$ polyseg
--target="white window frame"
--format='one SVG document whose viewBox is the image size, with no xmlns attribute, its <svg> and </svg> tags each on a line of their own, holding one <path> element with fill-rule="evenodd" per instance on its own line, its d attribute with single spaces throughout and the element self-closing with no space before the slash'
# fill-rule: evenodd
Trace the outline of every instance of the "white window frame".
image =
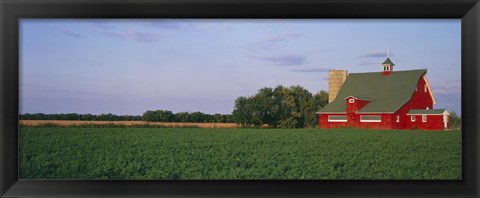
<svg viewBox="0 0 480 198">
<path fill-rule="evenodd" d="M 345 115 L 328 115 L 328 122 L 347 122 L 347 116 Z M 329 118 L 332 116 L 345 116 L 345 120 L 335 120 L 337 119 L 333 120 Z"/>
<path fill-rule="evenodd" d="M 417 116 L 413 115 L 411 117 L 411 122 L 415 122 L 416 121 L 416 117 Z"/>
<path fill-rule="evenodd" d="M 427 115 L 426 114 L 422 114 L 422 122 L 427 122 Z"/>
<path fill-rule="evenodd" d="M 398 114 L 396 117 L 396 122 L 399 123 L 400 121 L 400 116 Z"/>
<path fill-rule="evenodd" d="M 379 115 L 380 119 L 378 120 L 367 120 L 361 119 L 365 116 L 378 116 L 376 115 L 361 115 L 360 118 L 360 122 L 382 122 L 382 117 L 380 116 Z"/>
<path fill-rule="evenodd" d="M 351 99 L 353 98 L 349 99 L 349 103 L 355 103 L 355 99 Z"/>
</svg>

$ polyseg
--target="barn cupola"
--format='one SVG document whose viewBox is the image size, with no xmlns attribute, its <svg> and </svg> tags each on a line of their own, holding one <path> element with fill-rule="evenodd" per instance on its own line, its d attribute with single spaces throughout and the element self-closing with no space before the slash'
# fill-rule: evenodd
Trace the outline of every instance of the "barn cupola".
<svg viewBox="0 0 480 198">
<path fill-rule="evenodd" d="M 383 75 L 390 75 L 393 70 L 393 66 L 396 65 L 390 60 L 389 55 L 389 50 L 387 54 L 387 59 L 382 63 L 383 69 Z"/>
</svg>

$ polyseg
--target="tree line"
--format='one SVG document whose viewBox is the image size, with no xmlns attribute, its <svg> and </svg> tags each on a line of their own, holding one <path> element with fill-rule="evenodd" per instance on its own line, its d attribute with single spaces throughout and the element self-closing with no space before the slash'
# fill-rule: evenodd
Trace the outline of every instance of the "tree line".
<svg viewBox="0 0 480 198">
<path fill-rule="evenodd" d="M 233 119 L 231 115 L 227 114 L 208 114 L 200 112 L 195 112 L 191 113 L 187 112 L 182 112 L 174 113 L 170 111 L 166 110 L 157 110 L 153 111 L 149 110 L 141 115 L 127 115 L 101 114 L 97 115 L 91 114 L 79 114 L 75 113 L 61 114 L 50 114 L 38 113 L 32 114 L 28 113 L 19 115 L 19 120 L 69 120 L 92 121 L 136 121 L 159 122 L 184 122 L 215 123 L 233 123 Z"/>
<path fill-rule="evenodd" d="M 186 112 L 182 112 L 174 113 L 170 111 L 166 110 L 157 110 L 153 111 L 149 110 L 142 115 L 143 121 L 154 122 L 182 122 L 205 123 L 233 123 L 233 119 L 232 115 L 228 114 L 208 114 L 200 112 L 191 112 L 193 113 Z"/>
<path fill-rule="evenodd" d="M 327 104 L 328 104 L 328 93 L 324 91 L 313 94 L 301 86 L 297 86 L 285 87 L 279 84 L 277 87 L 273 88 L 266 87 L 261 89 L 253 96 L 241 96 L 236 99 L 234 109 L 232 114 L 236 123 L 245 126 L 257 126 L 255 127 L 265 126 L 273 128 L 293 128 L 316 127 L 318 118 L 316 112 Z"/>
</svg>

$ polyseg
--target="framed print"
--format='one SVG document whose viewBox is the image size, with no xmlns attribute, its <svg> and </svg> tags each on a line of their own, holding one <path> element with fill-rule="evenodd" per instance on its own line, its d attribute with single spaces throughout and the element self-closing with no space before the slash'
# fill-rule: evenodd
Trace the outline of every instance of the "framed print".
<svg viewBox="0 0 480 198">
<path fill-rule="evenodd" d="M 478 127 L 479 1 L 301 1 L 179 1 L 2 1 L 0 123 L 0 192 L 2 197 L 98 197 L 196 196 L 247 197 L 279 196 L 346 197 L 474 197 L 478 196 Z"/>
</svg>

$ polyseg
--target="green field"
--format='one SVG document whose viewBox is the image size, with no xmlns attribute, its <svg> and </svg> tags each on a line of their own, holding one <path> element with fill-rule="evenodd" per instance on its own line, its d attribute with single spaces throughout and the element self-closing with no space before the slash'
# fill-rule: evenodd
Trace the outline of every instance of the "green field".
<svg viewBox="0 0 480 198">
<path fill-rule="evenodd" d="M 461 131 L 393 131 L 346 129 L 327 130 L 315 129 L 212 129 L 190 128 L 35 128 L 21 127 L 20 132 L 20 179 L 27 179 L 461 179 Z"/>
</svg>

